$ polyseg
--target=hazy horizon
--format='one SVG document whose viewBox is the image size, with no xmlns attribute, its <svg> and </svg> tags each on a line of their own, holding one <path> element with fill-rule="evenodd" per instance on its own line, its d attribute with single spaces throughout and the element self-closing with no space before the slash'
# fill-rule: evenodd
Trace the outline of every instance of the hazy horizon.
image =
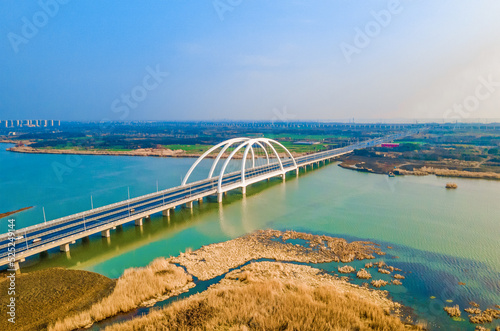
<svg viewBox="0 0 500 331">
<path fill-rule="evenodd" d="M 73 121 L 332 121 L 379 122 L 387 121 L 494 122 L 500 119 L 500 23 L 497 17 L 500 3 L 493 0 L 465 1 L 361 1 L 320 1 L 313 4 L 306 1 L 236 1 L 216 0 L 193 4 L 178 0 L 142 3 L 127 1 L 118 3 L 109 1 L 89 2 L 42 0 L 38 2 L 3 1 L 0 5 L 2 15 L 0 53 L 2 72 L 0 76 L 0 119 L 23 119 L 46 118 Z"/>
</svg>

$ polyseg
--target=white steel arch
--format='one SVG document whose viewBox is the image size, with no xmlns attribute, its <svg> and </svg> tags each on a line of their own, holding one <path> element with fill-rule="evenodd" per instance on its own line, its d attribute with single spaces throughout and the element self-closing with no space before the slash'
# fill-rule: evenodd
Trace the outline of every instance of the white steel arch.
<svg viewBox="0 0 500 331">
<path fill-rule="evenodd" d="M 194 163 L 188 171 L 181 184 L 185 186 L 189 178 L 192 173 L 202 160 L 207 158 L 209 154 L 220 148 L 219 152 L 212 163 L 208 176 L 208 178 L 212 178 L 215 170 L 225 152 L 233 145 L 234 148 L 227 158 L 226 158 L 218 175 L 217 192 L 221 193 L 226 190 L 222 184 L 227 167 L 238 151 L 244 148 L 241 168 L 241 172 L 239 181 L 234 181 L 227 190 L 237 187 L 245 187 L 249 184 L 246 179 L 246 175 L 249 170 L 246 166 L 246 163 L 249 151 L 252 156 L 252 167 L 249 169 L 255 169 L 255 158 L 254 147 L 258 145 L 265 153 L 267 164 L 261 168 L 262 173 L 256 177 L 263 179 L 279 175 L 285 175 L 287 171 L 297 170 L 297 164 L 295 159 L 288 149 L 280 143 L 272 139 L 264 138 L 251 138 L 244 137 L 229 139 L 214 146 L 201 155 Z M 281 155 L 277 152 L 276 147 L 281 147 L 291 160 L 285 160 L 285 156 Z M 265 147 L 269 147 L 273 156 L 277 161 L 273 163 L 270 162 L 270 155 Z"/>
</svg>

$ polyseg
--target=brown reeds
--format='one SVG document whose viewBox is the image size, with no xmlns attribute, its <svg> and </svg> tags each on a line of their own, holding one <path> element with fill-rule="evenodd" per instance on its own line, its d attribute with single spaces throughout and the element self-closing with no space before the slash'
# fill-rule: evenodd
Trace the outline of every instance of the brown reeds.
<svg viewBox="0 0 500 331">
<path fill-rule="evenodd" d="M 341 273 L 352 273 L 356 271 L 357 270 L 353 267 L 348 265 L 345 265 L 341 267 L 338 267 L 338 271 Z"/>
<path fill-rule="evenodd" d="M 387 285 L 388 283 L 389 282 L 380 279 L 378 280 L 373 280 L 371 281 L 371 285 L 377 288 L 379 288 Z"/>
<path fill-rule="evenodd" d="M 447 307 L 446 305 L 443 309 L 447 312 L 449 316 L 454 317 L 459 317 L 461 316 L 461 312 L 459 307 L 460 306 L 456 305 L 452 307 Z"/>
<path fill-rule="evenodd" d="M 117 314 L 121 312 L 126 312 L 137 307 L 143 302 L 156 298 L 163 299 L 187 290 L 192 280 L 191 276 L 185 273 L 183 269 L 167 262 L 164 258 L 158 258 L 145 268 L 132 268 L 125 270 L 124 274 L 117 280 L 116 285 L 112 293 L 99 302 L 93 305 L 87 310 L 58 321 L 53 325 L 49 327 L 49 330 L 70 330 L 78 328 L 88 327 L 95 322 Z"/>
<path fill-rule="evenodd" d="M 357 272 L 357 277 L 361 279 L 369 279 L 373 277 L 371 275 L 368 271 L 363 268 L 361 269 Z"/>
<path fill-rule="evenodd" d="M 310 330 L 380 330 L 419 330 L 416 326 L 405 326 L 399 319 L 388 314 L 386 310 L 362 298 L 353 292 L 344 292 L 332 285 L 311 286 L 297 279 L 286 281 L 278 279 L 262 280 L 248 281 L 240 282 L 230 281 L 211 287 L 206 291 L 176 302 L 164 309 L 151 312 L 146 316 L 106 328 L 109 331 L 144 330 L 217 330 L 221 329 L 234 330 Z"/>
</svg>

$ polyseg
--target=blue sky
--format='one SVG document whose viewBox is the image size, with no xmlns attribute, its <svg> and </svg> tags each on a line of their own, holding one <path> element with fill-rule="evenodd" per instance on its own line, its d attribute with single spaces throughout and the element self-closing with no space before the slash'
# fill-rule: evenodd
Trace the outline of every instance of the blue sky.
<svg viewBox="0 0 500 331">
<path fill-rule="evenodd" d="M 495 0 L 402 1 L 399 5 L 393 1 L 292 1 L 232 0 L 92 1 L 63 0 L 21 1 L 0 1 L 0 119 L 51 118 L 65 120 L 344 120 L 438 119 L 448 121 L 493 118 L 500 118 L 500 2 Z"/>
</svg>

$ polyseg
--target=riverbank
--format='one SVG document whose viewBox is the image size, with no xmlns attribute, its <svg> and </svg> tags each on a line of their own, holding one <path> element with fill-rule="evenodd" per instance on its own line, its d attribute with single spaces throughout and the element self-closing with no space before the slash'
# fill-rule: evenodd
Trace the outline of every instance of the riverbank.
<svg viewBox="0 0 500 331">
<path fill-rule="evenodd" d="M 337 327 L 349 328 L 362 325 L 365 330 L 382 330 L 384 325 L 392 325 L 392 330 L 402 330 L 406 327 L 396 316 L 402 306 L 388 299 L 388 292 L 348 283 L 346 278 L 324 272 L 319 269 L 295 263 L 351 262 L 355 260 L 374 259 L 376 255 L 385 255 L 375 243 L 360 241 L 348 242 L 344 239 L 290 231 L 261 230 L 226 242 L 208 245 L 195 251 L 183 253 L 175 257 L 157 259 L 149 267 L 127 269 L 117 282 L 115 290 L 107 297 L 90 308 L 75 315 L 70 315 L 50 326 L 49 330 L 68 330 L 90 326 L 94 322 L 140 306 L 149 305 L 173 295 L 174 292 L 160 289 L 144 292 L 143 287 L 150 287 L 151 282 L 142 276 L 148 269 L 154 278 L 172 275 L 174 269 L 176 274 L 163 282 L 166 288 L 186 289 L 194 285 L 190 280 L 191 276 L 200 280 L 209 280 L 222 275 L 221 281 L 213 285 L 206 291 L 170 305 L 162 312 L 153 310 L 146 317 L 133 319 L 125 324 L 110 327 L 115 330 L 144 328 L 167 324 L 171 328 L 176 325 L 181 329 L 211 329 L 218 326 L 227 325 L 242 327 L 254 316 L 255 322 L 248 324 L 248 328 L 257 328 L 279 322 L 300 329 L 332 322 L 330 316 L 338 316 Z M 187 281 L 172 286 L 171 282 L 178 282 L 179 277 Z M 122 308 L 121 302 L 133 302 Z M 277 262 L 259 261 L 262 259 L 271 259 Z M 290 304 L 295 301 L 304 303 L 300 305 Z M 263 315 L 263 310 L 274 313 Z M 229 316 L 227 309 L 234 311 Z M 298 312 L 292 312 L 295 305 Z M 138 297 L 137 292 L 144 293 Z"/>
<path fill-rule="evenodd" d="M 487 179 L 491 179 L 500 180 L 500 167 L 496 173 L 493 167 L 483 167 L 476 162 L 449 160 L 437 162 L 430 161 L 400 160 L 396 158 L 384 156 L 369 156 L 349 155 L 341 157 L 339 165 L 341 168 L 362 172 L 367 172 L 377 174 L 388 174 L 393 173 L 397 175 L 413 175 L 418 176 L 433 175 L 447 177 Z"/>
<path fill-rule="evenodd" d="M 122 151 L 106 150 L 85 150 L 69 148 L 67 149 L 57 149 L 35 148 L 31 147 L 29 146 L 15 146 L 7 149 L 7 151 L 20 153 L 41 154 L 56 154 L 79 155 L 100 155 L 123 156 L 139 156 L 162 157 L 172 157 L 193 158 L 197 158 L 203 154 L 203 152 L 190 152 L 180 149 L 174 150 L 162 148 L 141 148 L 133 150 Z M 301 153 L 291 152 L 294 157 L 305 155 L 307 153 Z M 209 158 L 217 158 L 217 153 L 212 153 L 206 157 Z M 240 154 L 235 154 L 234 159 L 242 158 L 241 152 Z M 226 153 L 221 157 L 227 158 L 230 153 Z M 283 153 L 279 153 L 281 157 L 288 157 Z"/>
</svg>

